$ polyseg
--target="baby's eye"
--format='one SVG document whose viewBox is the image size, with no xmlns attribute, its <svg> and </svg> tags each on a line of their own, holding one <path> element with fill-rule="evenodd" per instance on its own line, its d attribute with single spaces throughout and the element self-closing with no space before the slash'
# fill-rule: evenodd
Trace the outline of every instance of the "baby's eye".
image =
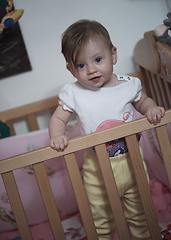
<svg viewBox="0 0 171 240">
<path fill-rule="evenodd" d="M 78 68 L 82 68 L 86 65 L 83 64 L 78 64 Z"/>
<path fill-rule="evenodd" d="M 96 62 L 100 62 L 101 60 L 101 58 L 99 57 L 95 59 Z"/>
</svg>

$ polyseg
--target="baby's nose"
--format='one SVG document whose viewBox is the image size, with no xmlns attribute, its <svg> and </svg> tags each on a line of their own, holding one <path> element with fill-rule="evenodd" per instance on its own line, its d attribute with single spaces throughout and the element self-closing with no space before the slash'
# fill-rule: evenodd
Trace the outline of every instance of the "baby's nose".
<svg viewBox="0 0 171 240">
<path fill-rule="evenodd" d="M 97 72 L 97 71 L 96 67 L 92 64 L 93 65 L 89 65 L 88 68 L 88 74 L 92 74 L 96 72 Z"/>
</svg>

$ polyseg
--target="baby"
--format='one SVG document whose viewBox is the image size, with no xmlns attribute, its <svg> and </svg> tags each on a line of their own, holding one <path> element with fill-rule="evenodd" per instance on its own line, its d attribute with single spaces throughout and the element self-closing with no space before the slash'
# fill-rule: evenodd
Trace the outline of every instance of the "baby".
<svg viewBox="0 0 171 240">
<path fill-rule="evenodd" d="M 155 102 L 142 91 L 141 81 L 137 78 L 113 73 L 113 67 L 117 62 L 117 49 L 112 43 L 108 32 L 101 24 L 95 21 L 85 20 L 80 20 L 69 26 L 63 34 L 62 39 L 62 52 L 66 60 L 66 67 L 77 80 L 63 87 L 59 94 L 59 104 L 51 118 L 49 124 L 50 146 L 57 151 L 62 151 L 68 146 L 68 139 L 65 135 L 65 128 L 72 114 L 75 112 L 82 135 L 88 134 L 103 129 L 134 120 L 134 108 L 142 114 L 146 116 L 149 122 L 155 125 L 160 122 L 165 112 L 164 108 L 157 106 Z M 129 224 L 131 234 L 136 239 L 150 239 L 150 235 L 148 229 L 143 208 L 136 183 L 135 177 L 133 172 L 126 143 L 124 138 L 107 143 L 106 145 L 112 168 L 120 196 L 124 198 L 125 208 L 125 216 Z M 84 185 L 89 201 L 99 239 L 102 240 L 108 239 L 113 240 L 113 233 L 115 226 L 112 212 L 105 188 L 95 152 L 94 149 L 87 149 L 85 155 L 85 160 L 83 168 L 84 176 Z"/>
</svg>

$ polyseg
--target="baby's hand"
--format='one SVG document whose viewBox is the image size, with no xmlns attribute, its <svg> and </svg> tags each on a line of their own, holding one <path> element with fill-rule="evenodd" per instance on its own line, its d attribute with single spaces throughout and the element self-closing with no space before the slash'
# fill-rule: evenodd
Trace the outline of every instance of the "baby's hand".
<svg viewBox="0 0 171 240">
<path fill-rule="evenodd" d="M 157 107 L 153 107 L 149 109 L 148 109 L 145 115 L 150 123 L 156 125 L 158 123 L 160 123 L 161 119 L 162 118 L 163 118 L 165 113 L 165 109 L 163 107 L 155 106 Z"/>
<path fill-rule="evenodd" d="M 51 138 L 50 143 L 50 147 L 55 150 L 59 151 L 63 151 L 68 145 L 68 143 L 69 141 L 67 136 L 63 135 L 59 136 L 58 136 Z"/>
</svg>

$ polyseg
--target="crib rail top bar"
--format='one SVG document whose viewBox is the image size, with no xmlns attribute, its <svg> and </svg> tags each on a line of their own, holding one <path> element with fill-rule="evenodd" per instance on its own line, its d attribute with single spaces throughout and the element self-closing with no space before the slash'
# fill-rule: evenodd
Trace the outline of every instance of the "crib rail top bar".
<svg viewBox="0 0 171 240">
<path fill-rule="evenodd" d="M 128 136 L 136 133 L 165 125 L 171 122 L 171 109 L 166 111 L 166 112 L 164 117 L 159 124 L 155 126 L 149 123 L 147 119 L 143 118 L 132 121 L 126 124 L 119 125 L 115 127 L 108 129 L 103 130 L 90 134 L 84 136 L 78 137 L 69 141 L 68 147 L 62 152 L 58 152 L 48 147 L 43 148 L 22 154 L 12 157 L 6 159 L 0 160 L 0 174 L 10 171 L 18 169 L 29 165 L 38 163 L 53 158 L 66 155 L 80 150 L 99 145 L 100 144 L 105 143 L 112 140 Z"/>
<path fill-rule="evenodd" d="M 5 121 L 6 121 L 28 115 L 28 114 L 44 110 L 49 108 L 53 106 L 57 106 L 58 104 L 58 96 L 53 96 L 55 97 L 52 97 L 35 102 L 29 104 L 23 105 L 25 106 L 18 107 L 4 111 L 0 112 L 0 120 Z"/>
</svg>

